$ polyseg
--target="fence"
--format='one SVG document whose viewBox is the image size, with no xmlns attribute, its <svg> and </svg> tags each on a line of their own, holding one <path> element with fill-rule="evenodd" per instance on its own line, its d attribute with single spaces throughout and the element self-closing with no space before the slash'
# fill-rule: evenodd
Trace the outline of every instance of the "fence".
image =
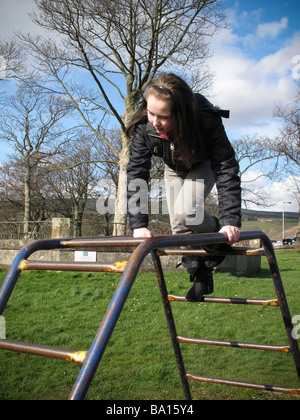
<svg viewBox="0 0 300 420">
<path fill-rule="evenodd" d="M 50 220 L 48 221 L 29 221 L 29 231 L 25 237 L 24 230 L 24 226 L 25 222 L 20 221 L 10 222 L 0 222 L 0 240 L 17 239 L 19 240 L 24 239 L 47 239 L 51 238 L 52 221 Z"/>
<path fill-rule="evenodd" d="M 53 238 L 52 231 L 53 220 L 62 220 L 60 219 L 54 218 L 46 221 L 30 221 L 29 224 L 28 234 L 24 235 L 24 221 L 5 221 L 0 222 L 0 240 L 40 240 Z M 82 237 L 109 236 L 113 234 L 114 223 L 113 220 L 105 220 L 105 218 L 94 218 L 92 217 L 82 222 L 74 222 L 70 219 L 63 218 L 66 220 L 70 220 L 69 229 L 67 233 L 67 237 Z M 154 234 L 167 234 L 171 233 L 168 219 L 150 218 L 150 228 Z M 126 234 L 130 234 L 129 223 L 127 218 L 124 225 Z"/>
</svg>

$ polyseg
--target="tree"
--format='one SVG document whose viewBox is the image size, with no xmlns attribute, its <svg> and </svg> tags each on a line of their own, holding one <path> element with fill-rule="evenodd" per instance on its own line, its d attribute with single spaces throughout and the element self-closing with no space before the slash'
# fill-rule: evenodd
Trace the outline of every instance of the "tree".
<svg viewBox="0 0 300 420">
<path fill-rule="evenodd" d="M 0 81 L 7 79 L 16 78 L 20 77 L 24 70 L 24 61 L 25 57 L 20 47 L 17 43 L 15 39 L 9 41 L 5 41 L 0 39 Z"/>
<path fill-rule="evenodd" d="M 2 200 L 10 203 L 17 209 L 22 211 L 24 220 L 25 199 L 24 182 L 26 170 L 24 166 L 24 159 L 12 157 L 11 159 L 1 165 L 0 172 L 0 192 Z M 50 207 L 49 200 L 49 187 L 45 180 L 44 173 L 35 172 L 35 176 L 31 178 L 30 193 L 30 221 L 46 221 L 53 211 Z M 11 214 L 7 217 L 9 221 L 12 214 Z"/>
<path fill-rule="evenodd" d="M 292 175 L 294 182 L 294 193 L 299 205 L 299 220 L 297 238 L 297 249 L 300 250 L 300 204 L 299 200 L 300 182 L 300 85 L 298 85 L 297 93 L 289 105 L 277 105 L 274 110 L 274 117 L 282 119 L 282 125 L 279 131 L 279 135 L 274 139 L 271 145 L 272 149 L 280 153 L 284 160 L 284 170 L 288 175 Z"/>
<path fill-rule="evenodd" d="M 289 165 L 288 170 L 294 174 L 300 174 L 300 85 L 297 93 L 290 104 L 286 105 L 277 105 L 274 110 L 274 117 L 282 119 L 282 125 L 279 131 L 279 135 L 275 139 L 272 145 L 273 149 L 280 153 L 280 154 L 286 158 L 286 161 Z"/>
<path fill-rule="evenodd" d="M 297 233 L 296 250 L 299 251 L 300 251 L 300 177 L 291 176 L 290 179 L 292 181 L 292 185 L 290 189 L 290 191 L 293 195 L 298 204 L 299 208 L 299 219 Z"/>
<path fill-rule="evenodd" d="M 173 1 L 165 0 L 35 0 L 40 13 L 33 16 L 33 20 L 52 34 L 48 40 L 36 37 L 22 36 L 23 41 L 35 58 L 34 62 L 39 64 L 38 71 L 42 71 L 47 75 L 48 84 L 43 86 L 47 91 L 58 93 L 69 98 L 88 127 L 98 138 L 101 144 L 105 144 L 118 156 L 119 170 L 115 217 L 115 234 L 123 234 L 124 222 L 127 207 L 124 194 L 126 166 L 128 160 L 130 143 L 125 134 L 125 127 L 131 118 L 144 91 L 151 82 L 158 71 L 172 67 L 188 77 L 189 81 L 199 88 L 201 81 L 207 83 L 207 69 L 204 71 L 203 63 L 208 53 L 207 39 L 213 35 L 223 22 L 224 17 L 219 7 L 220 0 Z M 121 150 L 116 149 L 112 142 L 105 136 L 104 125 L 112 127 L 118 126 L 122 132 Z"/>
<path fill-rule="evenodd" d="M 29 232 L 29 222 L 31 219 L 32 195 L 33 185 L 37 182 L 37 178 L 42 176 L 43 170 L 49 163 L 53 157 L 62 152 L 64 145 L 69 141 L 67 131 L 60 124 L 72 109 L 70 105 L 66 100 L 52 96 L 45 97 L 42 93 L 34 90 L 35 83 L 33 80 L 31 85 L 20 85 L 15 94 L 6 98 L 3 103 L 5 105 L 0 116 L 0 140 L 11 144 L 18 160 L 22 162 L 24 174 L 24 235 L 27 236 Z"/>
<path fill-rule="evenodd" d="M 266 197 L 264 192 L 261 190 L 255 185 L 260 177 L 267 177 L 272 178 L 278 166 L 278 160 L 281 155 L 280 152 L 271 148 L 272 141 L 267 138 L 245 136 L 238 140 L 233 141 L 232 144 L 235 150 L 237 160 L 240 166 L 240 170 L 239 174 L 242 182 L 242 199 L 246 209 L 249 204 L 253 204 L 261 206 L 269 206 L 268 201 L 269 197 Z M 253 178 L 246 180 L 244 179 L 249 170 L 253 170 L 254 174 Z M 272 167 L 267 169 L 266 164 L 268 161 L 272 161 Z"/>
<path fill-rule="evenodd" d="M 92 139 L 80 131 L 69 145 L 64 154 L 57 156 L 55 160 L 51 163 L 51 169 L 46 177 L 48 184 L 51 188 L 51 203 L 55 202 L 55 207 L 58 212 L 73 221 L 73 233 L 74 237 L 78 237 L 82 236 L 82 224 L 85 209 L 89 198 L 96 198 L 96 193 L 95 189 L 98 179 L 98 171 L 95 163 L 89 163 L 96 158 L 93 155 Z"/>
</svg>

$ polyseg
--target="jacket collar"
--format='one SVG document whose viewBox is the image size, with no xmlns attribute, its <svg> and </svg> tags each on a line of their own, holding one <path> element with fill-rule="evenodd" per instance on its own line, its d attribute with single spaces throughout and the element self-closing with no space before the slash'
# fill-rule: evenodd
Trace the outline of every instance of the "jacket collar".
<svg viewBox="0 0 300 420">
<path fill-rule="evenodd" d="M 152 137 L 158 138 L 164 140 L 168 140 L 170 139 L 166 136 L 168 135 L 164 135 L 157 132 L 152 124 L 148 121 L 146 125 L 146 130 L 147 134 L 151 136 Z"/>
</svg>

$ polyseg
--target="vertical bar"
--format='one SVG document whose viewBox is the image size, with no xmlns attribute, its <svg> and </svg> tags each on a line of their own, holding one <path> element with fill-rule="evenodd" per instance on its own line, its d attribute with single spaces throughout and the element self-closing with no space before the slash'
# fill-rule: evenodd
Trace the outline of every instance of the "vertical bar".
<svg viewBox="0 0 300 420">
<path fill-rule="evenodd" d="M 298 344 L 297 340 L 292 336 L 293 326 L 289 309 L 281 277 L 278 266 L 276 257 L 273 246 L 269 238 L 266 235 L 262 238 L 264 246 L 266 255 L 269 265 L 272 277 L 278 300 L 278 302 L 282 315 L 283 320 L 287 335 L 290 345 L 290 350 L 293 356 L 295 365 L 299 380 L 300 380 L 300 356 Z"/>
<path fill-rule="evenodd" d="M 30 255 L 39 250 L 46 250 L 57 249 L 62 247 L 60 239 L 54 239 L 52 240 L 45 240 L 37 241 L 33 243 L 26 245 L 20 252 L 14 260 L 12 265 L 1 287 L 0 292 L 0 315 L 2 315 L 9 299 L 12 293 L 17 282 L 21 272 L 20 265 L 24 260 L 28 259 Z"/>
<path fill-rule="evenodd" d="M 138 261 L 136 261 L 134 253 L 131 258 L 131 263 L 127 265 L 117 288 L 114 294 L 109 307 L 103 319 L 90 349 L 68 399 L 71 400 L 81 400 L 85 397 L 95 373 L 102 358 L 110 338 L 124 306 L 135 279 L 140 265 L 145 255 L 138 256 Z"/>
<path fill-rule="evenodd" d="M 151 253 L 156 273 L 158 283 L 168 325 L 172 343 L 178 368 L 183 390 L 185 399 L 188 400 L 192 400 L 189 384 L 186 378 L 186 373 L 181 351 L 180 346 L 177 340 L 177 335 L 176 328 L 172 312 L 170 303 L 168 299 L 168 294 L 161 264 L 160 259 L 155 250 L 151 252 Z"/>
<path fill-rule="evenodd" d="M 22 260 L 22 258 L 18 258 L 18 262 L 15 262 L 15 267 L 12 268 L 8 273 L 1 287 L 0 292 L 0 316 L 2 315 L 5 309 L 7 303 L 16 284 L 18 280 L 20 274 L 20 270 L 18 268 L 19 264 Z"/>
</svg>

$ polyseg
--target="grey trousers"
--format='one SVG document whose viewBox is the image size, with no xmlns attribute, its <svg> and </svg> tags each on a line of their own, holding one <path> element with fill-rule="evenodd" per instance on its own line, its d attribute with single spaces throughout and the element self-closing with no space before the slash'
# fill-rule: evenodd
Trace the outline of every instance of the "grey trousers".
<svg viewBox="0 0 300 420">
<path fill-rule="evenodd" d="M 206 233 L 218 231 L 218 223 L 216 218 L 204 210 L 204 203 L 215 183 L 215 180 L 210 161 L 206 160 L 192 168 L 188 173 L 185 179 L 179 176 L 176 172 L 166 165 L 165 168 L 165 182 L 167 198 L 167 202 L 169 211 L 172 234 Z"/>
</svg>

